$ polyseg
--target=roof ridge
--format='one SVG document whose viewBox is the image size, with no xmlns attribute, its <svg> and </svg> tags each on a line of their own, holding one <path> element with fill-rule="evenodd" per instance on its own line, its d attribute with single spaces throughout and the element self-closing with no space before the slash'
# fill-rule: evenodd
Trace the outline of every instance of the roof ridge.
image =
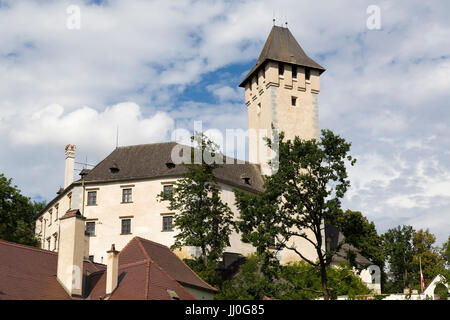
<svg viewBox="0 0 450 320">
<path fill-rule="evenodd" d="M 146 272 L 145 277 L 145 291 L 144 296 L 145 294 L 145 300 L 148 300 L 149 291 L 150 283 L 150 267 L 152 262 L 151 260 L 147 260 L 145 271 Z"/>
<path fill-rule="evenodd" d="M 126 148 L 142 146 L 146 146 L 162 144 L 167 144 L 178 143 L 175 141 L 168 141 L 164 142 L 149 143 L 139 144 L 123 146 L 119 146 L 115 148 L 117 149 L 122 149 Z"/>
<path fill-rule="evenodd" d="M 137 236 L 133 238 L 134 241 L 135 239 L 138 243 L 140 247 L 144 254 L 150 262 L 154 262 L 152 258 L 149 255 L 145 249 L 141 241 L 142 240 L 144 239 L 142 238 L 141 238 Z"/>
<path fill-rule="evenodd" d="M 213 287 L 205 281 L 199 276 L 198 276 L 196 272 L 194 271 L 168 247 L 159 243 L 155 242 L 151 240 L 145 239 L 138 236 L 134 237 L 137 238 L 140 240 L 146 241 L 161 247 L 168 249 L 169 252 L 179 260 L 199 279 L 210 288 L 211 288 L 215 291 L 217 291 L 217 289 Z M 156 262 L 152 260 L 152 262 L 162 269 Z M 146 253 L 148 257 L 148 255 L 146 251 L 143 247 L 142 243 L 139 244 L 141 244 L 143 249 Z"/>
</svg>

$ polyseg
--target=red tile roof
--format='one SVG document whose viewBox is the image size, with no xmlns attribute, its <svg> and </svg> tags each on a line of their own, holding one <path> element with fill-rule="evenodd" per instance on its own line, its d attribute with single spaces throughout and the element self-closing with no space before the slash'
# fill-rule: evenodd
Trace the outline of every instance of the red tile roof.
<svg viewBox="0 0 450 320">
<path fill-rule="evenodd" d="M 213 292 L 216 292 L 217 290 L 204 281 L 166 246 L 149 240 L 138 237 L 134 237 L 121 252 L 119 255 L 119 264 L 126 264 L 133 261 L 144 260 L 150 261 L 156 263 L 178 282 L 188 286 L 195 287 Z"/>
<path fill-rule="evenodd" d="M 57 269 L 57 253 L 50 251 L 0 240 L 0 299 L 9 300 L 16 299 L 27 300 L 64 299 L 70 299 L 70 297 L 58 282 L 56 277 Z M 105 270 L 105 266 L 85 261 L 83 271 L 86 274 L 101 270 Z"/>
<path fill-rule="evenodd" d="M 196 298 L 181 285 L 187 285 L 214 292 L 215 289 L 202 280 L 167 247 L 135 236 L 119 254 L 119 280 L 117 288 L 108 299 L 118 299 L 122 300 L 133 299 L 150 299 L 171 299 L 168 290 L 175 292 L 180 300 L 192 300 Z M 71 298 L 59 283 L 56 276 L 57 270 L 57 253 L 50 251 L 0 240 L 0 300 L 5 299 L 40 300 L 49 299 L 58 300 Z M 83 272 L 87 277 L 85 296 L 91 299 L 105 298 L 106 282 L 106 265 L 84 261 Z"/>
</svg>

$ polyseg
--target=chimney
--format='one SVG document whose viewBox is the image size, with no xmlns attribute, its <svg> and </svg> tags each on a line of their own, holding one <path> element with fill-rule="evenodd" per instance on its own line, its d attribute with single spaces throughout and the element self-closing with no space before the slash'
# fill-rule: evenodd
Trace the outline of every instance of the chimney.
<svg viewBox="0 0 450 320">
<path fill-rule="evenodd" d="M 64 189 L 68 187 L 73 181 L 74 171 L 75 157 L 75 153 L 76 147 L 77 146 L 68 144 L 65 148 L 65 172 L 64 185 Z"/>
<path fill-rule="evenodd" d="M 106 289 L 106 295 L 110 295 L 116 288 L 118 284 L 118 273 L 119 251 L 115 251 L 115 245 L 113 244 L 112 243 L 111 250 L 107 251 L 107 268 Z"/>
<path fill-rule="evenodd" d="M 83 289 L 83 263 L 85 251 L 84 249 L 85 235 L 85 217 L 81 216 L 80 210 L 68 210 L 65 215 L 60 218 L 60 232 L 59 247 L 57 267 L 57 278 L 71 297 L 82 297 Z"/>
</svg>

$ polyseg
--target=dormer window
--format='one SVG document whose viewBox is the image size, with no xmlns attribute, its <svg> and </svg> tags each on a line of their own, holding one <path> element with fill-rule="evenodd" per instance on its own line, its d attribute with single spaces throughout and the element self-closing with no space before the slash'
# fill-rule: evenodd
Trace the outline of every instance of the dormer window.
<svg viewBox="0 0 450 320">
<path fill-rule="evenodd" d="M 250 177 L 245 174 L 241 175 L 242 182 L 247 185 L 251 185 L 250 181 Z"/>
<path fill-rule="evenodd" d="M 168 162 L 167 161 L 166 166 L 168 169 L 172 169 L 175 168 L 176 165 L 172 162 Z"/>
</svg>

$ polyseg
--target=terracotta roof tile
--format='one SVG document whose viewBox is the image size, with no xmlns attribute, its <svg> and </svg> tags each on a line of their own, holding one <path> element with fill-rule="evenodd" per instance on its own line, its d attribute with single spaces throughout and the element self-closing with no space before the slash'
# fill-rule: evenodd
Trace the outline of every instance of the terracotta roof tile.
<svg viewBox="0 0 450 320">
<path fill-rule="evenodd" d="M 189 269 L 167 247 L 139 238 L 133 238 L 119 255 L 119 280 L 118 287 L 109 298 L 122 300 L 131 299 L 172 299 L 167 290 L 173 291 L 181 299 L 191 300 L 196 298 L 181 285 L 195 281 L 191 285 L 207 289 L 213 288 L 205 283 Z M 64 299 L 71 299 L 56 278 L 57 268 L 57 253 L 41 249 L 0 240 L 0 299 L 42 300 L 47 299 L 59 300 Z M 104 298 L 106 289 L 106 265 L 84 261 L 83 272 L 87 277 L 86 294 L 92 299 Z M 168 262 L 179 265 L 177 269 L 166 270 L 158 264 L 158 260 L 166 266 Z M 180 269 L 180 263 L 186 267 Z M 173 276 L 174 270 L 178 272 Z"/>
</svg>

